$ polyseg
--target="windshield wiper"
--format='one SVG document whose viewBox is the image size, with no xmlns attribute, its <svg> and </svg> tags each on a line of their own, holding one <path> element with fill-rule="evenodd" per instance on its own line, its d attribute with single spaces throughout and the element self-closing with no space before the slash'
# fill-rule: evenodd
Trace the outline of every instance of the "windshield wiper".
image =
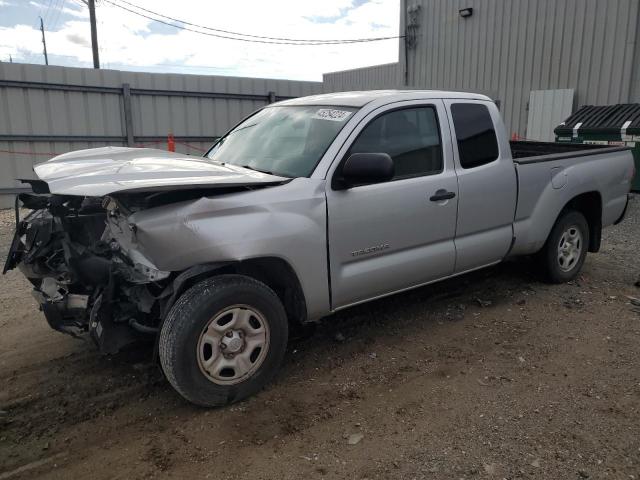
<svg viewBox="0 0 640 480">
<path fill-rule="evenodd" d="M 252 170 L 257 172 L 271 175 L 275 175 L 273 172 L 259 169 L 253 167 L 249 165 L 240 165 L 240 167 Z"/>
<path fill-rule="evenodd" d="M 258 122 L 255 123 L 251 124 L 250 124 L 240 128 L 238 128 L 234 130 L 227 135 L 227 137 L 238 132 L 254 126 L 258 125 Z"/>
</svg>

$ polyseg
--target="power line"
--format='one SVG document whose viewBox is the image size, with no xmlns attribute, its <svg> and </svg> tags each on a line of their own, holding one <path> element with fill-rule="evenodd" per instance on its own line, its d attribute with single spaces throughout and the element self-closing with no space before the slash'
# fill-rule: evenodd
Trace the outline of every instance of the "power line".
<svg viewBox="0 0 640 480">
<path fill-rule="evenodd" d="M 110 0 L 104 0 L 106 3 L 131 13 L 142 17 L 165 25 L 203 35 L 226 39 L 254 43 L 271 44 L 294 45 L 330 45 L 339 44 L 360 43 L 402 38 L 405 36 L 393 36 L 353 39 L 337 39 L 325 40 L 297 39 L 261 36 L 241 33 L 218 29 L 213 28 L 192 23 L 155 12 L 136 5 L 125 0 L 118 0 L 124 3 L 138 9 L 174 22 L 183 23 L 180 25 L 155 18 Z M 210 32 L 205 32 L 189 27 L 193 27 L 212 31 Z M 210 33 L 212 32 L 222 32 L 220 33 Z"/>
<path fill-rule="evenodd" d="M 66 2 L 66 0 L 62 0 L 62 1 L 59 7 L 57 7 L 57 10 L 55 18 L 53 20 L 52 25 L 49 29 L 50 31 L 54 31 L 58 24 L 61 14 L 64 9 Z"/>
<path fill-rule="evenodd" d="M 41 15 L 43 18 L 48 20 L 48 17 L 47 19 L 50 10 L 52 6 L 53 0 L 49 0 L 48 5 L 46 8 L 46 10 L 44 13 L 44 15 Z M 41 7 L 40 12 L 42 14 L 42 9 Z"/>
<path fill-rule="evenodd" d="M 264 36 L 243 33 L 220 29 L 192 23 L 156 12 L 137 5 L 132 3 L 127 0 L 118 0 L 119 2 L 160 17 L 176 22 L 194 27 L 231 35 L 253 38 L 260 39 L 293 42 L 315 43 L 338 42 L 364 42 L 381 40 L 386 39 L 401 38 L 397 36 L 370 38 L 348 39 L 300 39 Z"/>
</svg>

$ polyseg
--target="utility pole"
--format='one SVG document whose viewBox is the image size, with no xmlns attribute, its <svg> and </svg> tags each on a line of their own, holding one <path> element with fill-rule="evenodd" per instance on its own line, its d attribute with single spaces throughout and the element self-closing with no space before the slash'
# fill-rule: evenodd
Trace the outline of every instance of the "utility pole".
<svg viewBox="0 0 640 480">
<path fill-rule="evenodd" d="M 93 54 L 93 62 L 95 70 L 100 68 L 98 45 L 97 30 L 96 22 L 95 5 L 95 0 L 88 0 L 87 4 L 89 9 L 91 30 L 91 39 Z"/>
<path fill-rule="evenodd" d="M 45 64 L 48 65 L 48 56 L 47 52 L 45 34 L 42 17 L 40 17 L 40 27 L 42 35 L 42 40 L 44 52 Z"/>
<path fill-rule="evenodd" d="M 421 10 L 421 6 L 419 3 L 407 8 L 404 18 L 405 22 L 404 49 L 404 82 L 405 86 L 415 82 L 415 77 L 412 76 L 410 83 L 409 60 L 409 50 L 415 49 L 418 42 L 419 16 Z"/>
</svg>

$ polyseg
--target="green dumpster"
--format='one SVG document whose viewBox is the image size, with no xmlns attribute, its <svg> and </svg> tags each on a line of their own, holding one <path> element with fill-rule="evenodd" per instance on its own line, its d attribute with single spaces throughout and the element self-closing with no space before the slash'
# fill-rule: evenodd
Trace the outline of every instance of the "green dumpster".
<svg viewBox="0 0 640 480">
<path fill-rule="evenodd" d="M 613 146 L 624 145 L 631 147 L 635 163 L 636 172 L 640 171 L 640 104 L 618 104 L 602 106 L 583 106 L 555 128 L 556 142 L 609 145 Z M 640 175 L 636 174 L 632 184 L 632 191 L 640 192 Z"/>
</svg>

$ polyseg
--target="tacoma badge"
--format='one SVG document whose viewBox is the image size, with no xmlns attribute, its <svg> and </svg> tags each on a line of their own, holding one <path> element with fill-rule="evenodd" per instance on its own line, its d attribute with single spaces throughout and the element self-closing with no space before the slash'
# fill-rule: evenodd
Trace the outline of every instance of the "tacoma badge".
<svg viewBox="0 0 640 480">
<path fill-rule="evenodd" d="M 359 256 L 377 252 L 388 249 L 390 247 L 389 244 L 380 244 L 382 245 L 378 245 L 369 247 L 351 252 L 351 255 L 355 257 L 355 256 Z"/>
</svg>

